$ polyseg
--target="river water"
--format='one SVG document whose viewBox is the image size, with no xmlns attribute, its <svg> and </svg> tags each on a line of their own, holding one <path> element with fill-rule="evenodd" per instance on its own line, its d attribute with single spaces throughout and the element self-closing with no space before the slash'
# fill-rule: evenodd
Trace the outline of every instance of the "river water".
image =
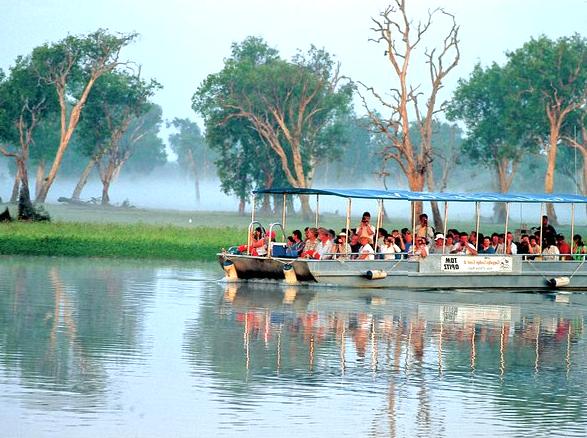
<svg viewBox="0 0 587 438">
<path fill-rule="evenodd" d="M 378 291 L 317 287 L 287 288 L 277 284 L 226 284 L 217 280 L 223 275 L 214 263 L 179 264 L 91 259 L 0 257 L 0 437 L 72 437 L 351 436 L 355 437 L 438 436 L 587 436 L 587 336 L 584 329 L 587 307 L 587 295 L 558 296 L 512 293 Z"/>
</svg>

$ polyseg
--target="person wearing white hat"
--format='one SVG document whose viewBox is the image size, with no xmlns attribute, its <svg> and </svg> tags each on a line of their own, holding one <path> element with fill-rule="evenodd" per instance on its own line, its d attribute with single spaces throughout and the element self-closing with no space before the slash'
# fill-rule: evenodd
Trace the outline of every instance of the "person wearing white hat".
<svg viewBox="0 0 587 438">
<path fill-rule="evenodd" d="M 437 233 L 439 234 L 436 234 L 434 243 L 431 247 L 429 251 L 430 254 L 442 254 L 445 240 L 445 236 L 441 233 Z M 445 252 L 449 252 L 449 251 L 445 249 Z"/>
</svg>

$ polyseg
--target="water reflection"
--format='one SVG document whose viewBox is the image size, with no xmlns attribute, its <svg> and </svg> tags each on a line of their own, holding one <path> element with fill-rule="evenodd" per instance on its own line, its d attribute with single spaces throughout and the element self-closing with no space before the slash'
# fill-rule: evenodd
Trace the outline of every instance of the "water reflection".
<svg viewBox="0 0 587 438">
<path fill-rule="evenodd" d="M 118 365 L 137 357 L 139 346 L 137 340 L 140 324 L 140 310 L 148 296 L 143 294 L 129 294 L 129 285 L 119 273 L 112 274 L 117 268 L 110 265 L 100 266 L 91 261 L 77 261 L 53 260 L 42 265 L 27 258 L 3 259 L 0 275 L 0 362 L 6 375 L 18 380 L 19 385 L 37 390 L 35 396 L 24 400 L 37 408 L 52 410 L 71 409 L 83 412 L 94 412 L 103 401 L 101 395 L 107 386 L 108 374 L 106 368 L 112 365 L 114 356 Z M 151 281 L 149 271 L 142 279 L 133 276 L 133 280 Z M 83 395 L 75 403 L 71 404 L 71 394 Z"/>
<path fill-rule="evenodd" d="M 448 434 L 453 427 L 455 432 L 483 433 L 483 422 L 491 425 L 492 430 L 544 431 L 548 429 L 583 434 L 587 423 L 585 407 L 585 367 L 586 359 L 584 325 L 587 297 L 582 295 L 567 296 L 561 304 L 556 296 L 502 293 L 493 294 L 359 291 L 323 288 L 305 289 L 246 283 L 226 284 L 216 308 L 210 307 L 208 316 L 194 323 L 188 332 L 189 359 L 197 372 L 210 365 L 221 383 L 217 389 L 241 399 L 243 406 L 253 405 L 262 384 L 272 377 L 286 390 L 305 385 L 371 393 L 377 398 L 385 389 L 385 401 L 372 421 L 371 434 Z M 462 419 L 450 421 L 456 414 Z"/>
</svg>

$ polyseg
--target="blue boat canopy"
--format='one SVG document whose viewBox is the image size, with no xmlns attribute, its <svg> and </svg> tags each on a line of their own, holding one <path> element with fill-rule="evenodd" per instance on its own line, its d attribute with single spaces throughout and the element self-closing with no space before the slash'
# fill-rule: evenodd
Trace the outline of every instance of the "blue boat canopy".
<svg viewBox="0 0 587 438">
<path fill-rule="evenodd" d="M 253 194 L 277 194 L 300 195 L 326 195 L 347 198 L 352 198 L 386 200 L 427 201 L 468 202 L 495 202 L 528 203 L 568 203 L 587 204 L 587 197 L 570 194 L 540 194 L 518 193 L 461 193 L 439 192 L 415 192 L 403 190 L 360 189 L 326 188 L 321 189 L 313 188 L 272 188 L 268 189 L 253 190 Z"/>
</svg>

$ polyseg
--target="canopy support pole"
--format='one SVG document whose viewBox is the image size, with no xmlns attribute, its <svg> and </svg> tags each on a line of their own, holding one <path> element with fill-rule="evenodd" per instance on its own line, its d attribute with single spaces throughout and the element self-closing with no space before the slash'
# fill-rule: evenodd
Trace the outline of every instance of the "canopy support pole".
<svg viewBox="0 0 587 438">
<path fill-rule="evenodd" d="M 346 241 L 345 243 L 350 245 L 349 239 L 350 235 L 350 229 L 351 213 L 352 199 L 348 197 L 347 202 L 346 223 Z M 346 245 L 345 247 L 345 254 L 346 252 Z"/>
<path fill-rule="evenodd" d="M 286 224 L 286 207 L 287 209 L 286 202 L 286 196 L 287 196 L 284 192 L 283 196 L 282 215 L 282 223 L 283 231 L 285 234 Z"/>
<path fill-rule="evenodd" d="M 416 236 L 415 237 L 416 231 L 415 233 L 416 223 L 416 201 L 412 201 L 412 246 L 414 245 Z"/>
<path fill-rule="evenodd" d="M 507 237 L 509 221 L 509 211 L 510 203 L 506 201 L 505 205 L 506 209 L 505 223 L 504 240 L 504 254 L 508 253 L 507 252 Z"/>
<path fill-rule="evenodd" d="M 570 246 L 571 250 L 571 258 L 574 253 L 574 227 L 575 219 L 574 221 L 575 211 L 575 205 L 573 202 L 571 205 L 571 234 L 570 238 L 571 242 Z"/>
<path fill-rule="evenodd" d="M 446 242 L 447 233 L 448 217 L 448 205 L 447 201 L 444 201 L 444 220 L 443 235 L 444 233 L 443 245 L 442 254 L 445 254 Z"/>
<path fill-rule="evenodd" d="M 379 230 L 381 226 L 382 218 L 381 219 L 382 214 L 382 210 L 383 200 L 378 200 L 378 207 L 376 225 L 375 240 L 373 244 L 374 253 L 375 251 L 376 253 L 376 249 L 379 236 Z"/>
<path fill-rule="evenodd" d="M 252 195 L 251 206 L 251 224 L 256 221 L 255 220 L 256 200 L 256 195 L 254 194 Z M 247 255 L 251 254 L 250 246 L 251 248 L 252 240 L 251 232 L 251 228 L 249 225 L 248 229 L 247 244 Z"/>
<path fill-rule="evenodd" d="M 476 204 L 476 243 L 475 241 L 476 250 L 478 250 L 479 246 L 479 238 L 480 218 L 480 202 L 478 201 L 474 204 Z"/>
<path fill-rule="evenodd" d="M 540 225 L 540 252 L 544 251 L 544 243 L 542 240 L 543 236 L 542 235 L 542 229 L 544 228 L 542 225 L 542 216 L 544 216 L 544 202 L 541 202 L 540 205 L 540 221 L 538 222 Z"/>
<path fill-rule="evenodd" d="M 317 193 L 316 198 L 316 206 L 315 223 L 315 227 L 318 228 L 319 218 L 319 196 Z"/>
</svg>

